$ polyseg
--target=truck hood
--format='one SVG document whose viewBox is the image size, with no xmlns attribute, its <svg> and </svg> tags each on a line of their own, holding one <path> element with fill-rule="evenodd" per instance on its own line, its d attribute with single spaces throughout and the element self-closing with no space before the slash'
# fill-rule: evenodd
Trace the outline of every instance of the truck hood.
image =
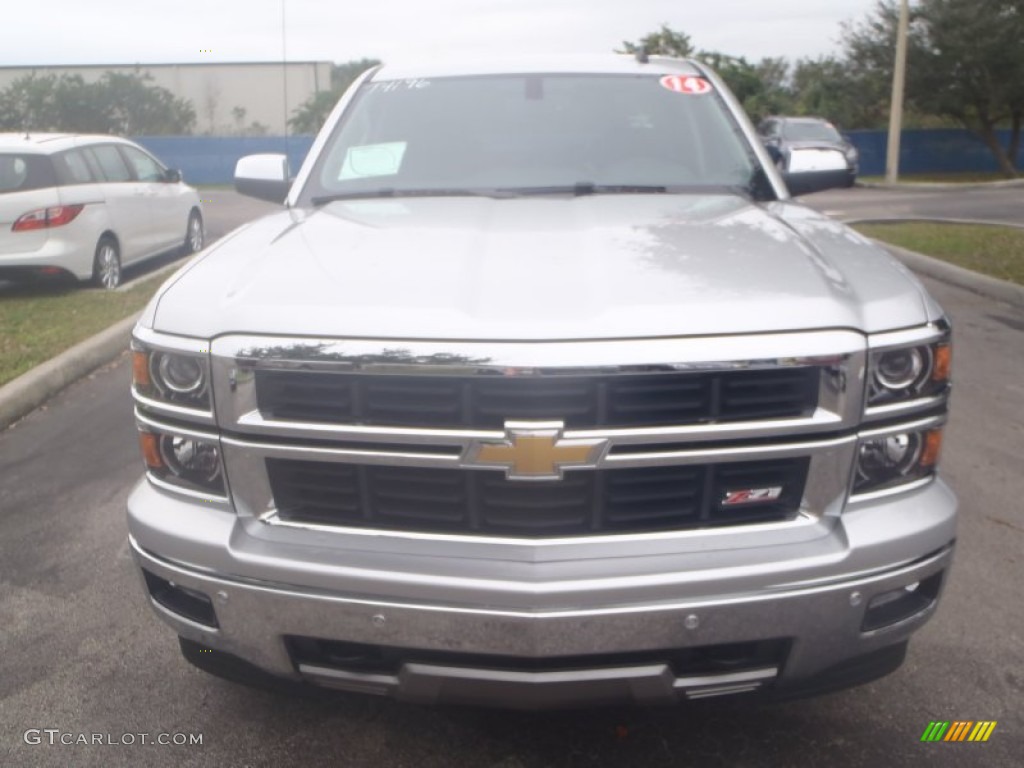
<svg viewBox="0 0 1024 768">
<path fill-rule="evenodd" d="M 315 210 L 287 210 L 241 227 L 195 259 L 167 283 L 148 309 L 142 323 L 161 331 L 204 338 L 230 333 L 372 338 L 471 340 L 602 339 L 748 333 L 846 327 L 868 332 L 921 324 L 929 313 L 924 292 L 913 277 L 881 249 L 841 225 L 791 201 L 757 205 L 737 195 L 601 195 L 499 199 L 483 197 L 382 199 L 336 202 Z"/>
</svg>

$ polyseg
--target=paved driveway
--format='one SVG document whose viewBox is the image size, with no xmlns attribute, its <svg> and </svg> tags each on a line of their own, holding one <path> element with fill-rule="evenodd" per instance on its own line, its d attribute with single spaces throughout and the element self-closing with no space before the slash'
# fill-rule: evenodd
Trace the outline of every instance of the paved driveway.
<svg viewBox="0 0 1024 768">
<path fill-rule="evenodd" d="M 812 206 L 842 220 L 904 218 L 974 220 L 1024 226 L 1024 186 L 996 187 L 995 186 L 943 189 L 927 188 L 885 189 L 860 187 L 832 190 L 808 196 L 802 199 Z"/>
</svg>

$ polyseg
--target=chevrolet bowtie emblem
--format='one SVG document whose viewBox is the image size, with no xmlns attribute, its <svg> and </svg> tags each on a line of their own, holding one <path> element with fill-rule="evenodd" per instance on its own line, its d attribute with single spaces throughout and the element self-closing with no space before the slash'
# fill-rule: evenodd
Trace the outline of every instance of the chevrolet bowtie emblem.
<svg viewBox="0 0 1024 768">
<path fill-rule="evenodd" d="M 564 427 L 563 422 L 526 422 L 506 421 L 505 426 L 506 438 L 499 442 L 482 440 L 473 442 L 467 451 L 463 466 L 474 467 L 504 467 L 509 480 L 557 480 L 562 478 L 563 470 L 568 467 L 593 467 L 601 460 L 609 442 L 605 439 L 570 439 L 561 437 Z"/>
</svg>

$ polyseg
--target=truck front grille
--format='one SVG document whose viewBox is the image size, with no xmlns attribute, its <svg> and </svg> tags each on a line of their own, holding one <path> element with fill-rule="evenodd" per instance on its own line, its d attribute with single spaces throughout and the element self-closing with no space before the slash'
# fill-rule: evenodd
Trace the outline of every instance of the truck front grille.
<svg viewBox="0 0 1024 768">
<path fill-rule="evenodd" d="M 474 376 L 421 375 L 387 375 L 278 370 L 256 370 L 256 397 L 263 418 L 284 421 L 411 427 L 501 429 L 507 420 L 559 420 L 568 428 L 625 427 L 649 427 L 801 417 L 811 415 L 818 403 L 820 372 L 815 366 L 758 370 L 593 376 L 478 375 Z"/>
<path fill-rule="evenodd" d="M 528 483 L 507 480 L 501 472 L 487 471 L 363 465 L 271 458 L 265 460 L 279 519 L 292 522 L 417 532 L 532 537 L 586 535 L 678 530 L 784 521 L 797 516 L 810 461 L 805 457 L 689 466 L 648 467 L 592 471 L 567 471 L 563 480 Z M 728 492 L 780 487 L 778 498 L 731 506 L 722 504 Z"/>
</svg>

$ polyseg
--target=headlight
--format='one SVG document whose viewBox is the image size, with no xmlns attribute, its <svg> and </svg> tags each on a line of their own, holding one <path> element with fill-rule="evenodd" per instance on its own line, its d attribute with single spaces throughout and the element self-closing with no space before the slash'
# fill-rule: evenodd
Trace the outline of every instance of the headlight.
<svg viewBox="0 0 1024 768">
<path fill-rule="evenodd" d="M 870 359 L 867 407 L 890 404 L 901 401 L 931 397 L 945 392 L 949 385 L 951 356 L 951 346 L 948 336 L 936 342 L 878 350 L 872 353 Z"/>
<path fill-rule="evenodd" d="M 874 434 L 862 437 L 858 443 L 856 470 L 853 488 L 854 495 L 896 488 L 931 476 L 936 469 L 941 448 L 942 436 L 941 427 L 916 430 L 894 431 L 883 434 Z"/>
<path fill-rule="evenodd" d="M 161 335 L 146 329 L 137 329 L 131 343 L 133 387 L 140 446 L 150 483 L 160 488 L 209 501 L 227 502 L 227 485 L 213 410 L 209 344 L 206 340 Z"/>
<path fill-rule="evenodd" d="M 923 377 L 931 369 L 930 351 L 926 346 L 892 350 L 879 354 L 876 359 L 875 382 L 883 391 L 898 393 L 911 390 L 920 383 Z"/>
<path fill-rule="evenodd" d="M 190 491 L 205 497 L 213 496 L 224 498 L 226 494 L 219 444 L 215 437 L 163 432 L 147 426 L 139 431 L 140 446 L 147 469 L 151 477 L 160 482 L 168 484 L 179 490 Z"/>
<path fill-rule="evenodd" d="M 209 366 L 205 355 L 152 349 L 136 341 L 133 345 L 133 385 L 140 395 L 166 403 L 210 411 Z"/>
<path fill-rule="evenodd" d="M 185 482 L 207 487 L 220 485 L 221 468 L 218 448 L 216 444 L 192 438 L 173 435 L 162 435 L 159 439 L 159 447 L 164 464 L 173 475 Z"/>
<path fill-rule="evenodd" d="M 206 378 L 202 362 L 198 359 L 177 354 L 163 353 L 155 353 L 151 365 L 155 362 L 157 370 L 157 375 L 153 377 L 157 386 L 162 388 L 166 395 L 175 396 L 194 397 L 205 392 Z"/>
</svg>

